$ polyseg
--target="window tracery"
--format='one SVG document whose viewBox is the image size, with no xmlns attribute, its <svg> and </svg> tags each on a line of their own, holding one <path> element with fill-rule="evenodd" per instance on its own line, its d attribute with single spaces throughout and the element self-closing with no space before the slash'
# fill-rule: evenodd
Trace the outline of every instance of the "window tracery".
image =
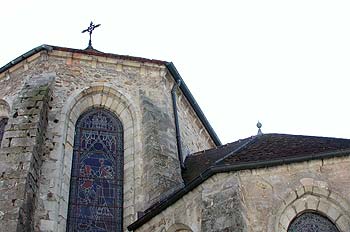
<svg viewBox="0 0 350 232">
<path fill-rule="evenodd" d="M 109 111 L 102 109 L 93 109 L 80 116 L 76 124 L 76 132 L 74 140 L 74 146 L 70 187 L 68 218 L 67 231 L 105 232 L 110 231 L 122 232 L 123 187 L 123 130 L 121 122 Z"/>
<path fill-rule="evenodd" d="M 294 219 L 291 223 L 288 229 L 288 232 L 303 232 L 301 231 L 310 232 L 339 232 L 339 231 L 335 225 L 327 218 L 317 213 L 313 212 L 305 212 L 299 216 Z"/>
</svg>

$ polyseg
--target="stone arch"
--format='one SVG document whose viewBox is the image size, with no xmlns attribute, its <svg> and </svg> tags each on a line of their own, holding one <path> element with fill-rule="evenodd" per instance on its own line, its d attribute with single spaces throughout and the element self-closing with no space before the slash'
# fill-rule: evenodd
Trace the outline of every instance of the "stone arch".
<svg viewBox="0 0 350 232">
<path fill-rule="evenodd" d="M 177 224 L 173 224 L 172 227 L 171 225 L 167 231 L 168 232 L 192 232 L 192 229 L 188 226 L 184 224 L 180 223 L 175 223 Z"/>
<path fill-rule="evenodd" d="M 278 211 L 277 218 L 275 225 L 275 231 L 282 232 L 286 232 L 291 222 L 297 217 L 306 212 L 314 212 L 327 217 L 330 221 L 334 223 L 339 230 L 343 232 L 350 231 L 350 206 L 348 202 L 339 195 L 333 191 L 329 190 L 326 186 L 320 186 L 313 184 L 308 183 L 308 185 L 301 186 L 294 191 L 289 193 L 283 200 L 284 204 L 280 208 Z"/>
<path fill-rule="evenodd" d="M 69 187 L 71 172 L 72 159 L 74 139 L 75 127 L 76 122 L 80 115 L 92 108 L 103 108 L 108 110 L 118 117 L 123 124 L 124 132 L 124 210 L 123 215 L 124 227 L 136 220 L 135 215 L 141 206 L 143 201 L 142 197 L 141 178 L 141 165 L 134 165 L 142 159 L 141 154 L 140 131 L 139 114 L 135 109 L 134 105 L 128 97 L 109 86 L 105 85 L 96 85 L 87 88 L 82 91 L 77 91 L 67 99 L 67 103 L 63 109 L 62 113 L 64 120 L 64 128 L 62 128 L 62 163 L 60 172 L 62 177 L 62 181 L 60 187 L 59 217 L 61 226 L 65 227 L 67 216 L 67 210 L 69 194 Z"/>
</svg>

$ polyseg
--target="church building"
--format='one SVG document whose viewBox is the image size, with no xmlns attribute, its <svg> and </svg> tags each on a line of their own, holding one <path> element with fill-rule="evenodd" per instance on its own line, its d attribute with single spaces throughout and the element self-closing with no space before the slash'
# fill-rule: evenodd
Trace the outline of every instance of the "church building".
<svg viewBox="0 0 350 232">
<path fill-rule="evenodd" d="M 223 145 L 172 62 L 99 52 L 90 46 L 84 50 L 47 45 L 42 45 L 31 50 L 0 68 L 0 231 L 85 232 L 119 232 L 124 231 L 147 232 L 292 232 L 301 231 L 324 232 L 350 232 L 350 139 L 280 134 L 259 134 Z"/>
</svg>

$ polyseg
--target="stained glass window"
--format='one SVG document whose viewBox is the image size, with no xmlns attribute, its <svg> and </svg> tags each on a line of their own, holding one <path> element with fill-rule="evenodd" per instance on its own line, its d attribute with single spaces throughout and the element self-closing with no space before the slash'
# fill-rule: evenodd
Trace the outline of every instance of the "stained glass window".
<svg viewBox="0 0 350 232">
<path fill-rule="evenodd" d="M 312 212 L 307 212 L 302 214 L 295 219 L 293 220 L 288 229 L 288 232 L 339 232 L 339 231 L 333 223 L 327 218 L 319 214 Z"/>
<path fill-rule="evenodd" d="M 0 145 L 1 147 L 1 143 L 3 136 L 6 124 L 7 124 L 8 119 L 6 118 L 0 118 Z"/>
<path fill-rule="evenodd" d="M 76 132 L 74 140 L 74 147 L 70 187 L 69 206 L 68 214 L 67 231 L 72 232 L 80 231 L 87 232 L 122 232 L 123 187 L 123 130 L 121 122 L 109 111 L 102 109 L 93 109 L 80 116 L 76 125 Z"/>
</svg>

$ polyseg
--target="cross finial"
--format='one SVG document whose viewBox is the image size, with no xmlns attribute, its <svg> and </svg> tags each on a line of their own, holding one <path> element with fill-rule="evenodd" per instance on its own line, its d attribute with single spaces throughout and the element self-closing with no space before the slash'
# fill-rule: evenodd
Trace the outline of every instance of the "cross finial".
<svg viewBox="0 0 350 232">
<path fill-rule="evenodd" d="M 92 44 L 91 37 L 93 30 L 101 25 L 101 24 L 94 25 L 92 21 L 91 22 L 88 28 L 82 31 L 82 33 L 89 32 L 89 43 L 87 48 L 85 49 L 93 49 Z"/>
</svg>

